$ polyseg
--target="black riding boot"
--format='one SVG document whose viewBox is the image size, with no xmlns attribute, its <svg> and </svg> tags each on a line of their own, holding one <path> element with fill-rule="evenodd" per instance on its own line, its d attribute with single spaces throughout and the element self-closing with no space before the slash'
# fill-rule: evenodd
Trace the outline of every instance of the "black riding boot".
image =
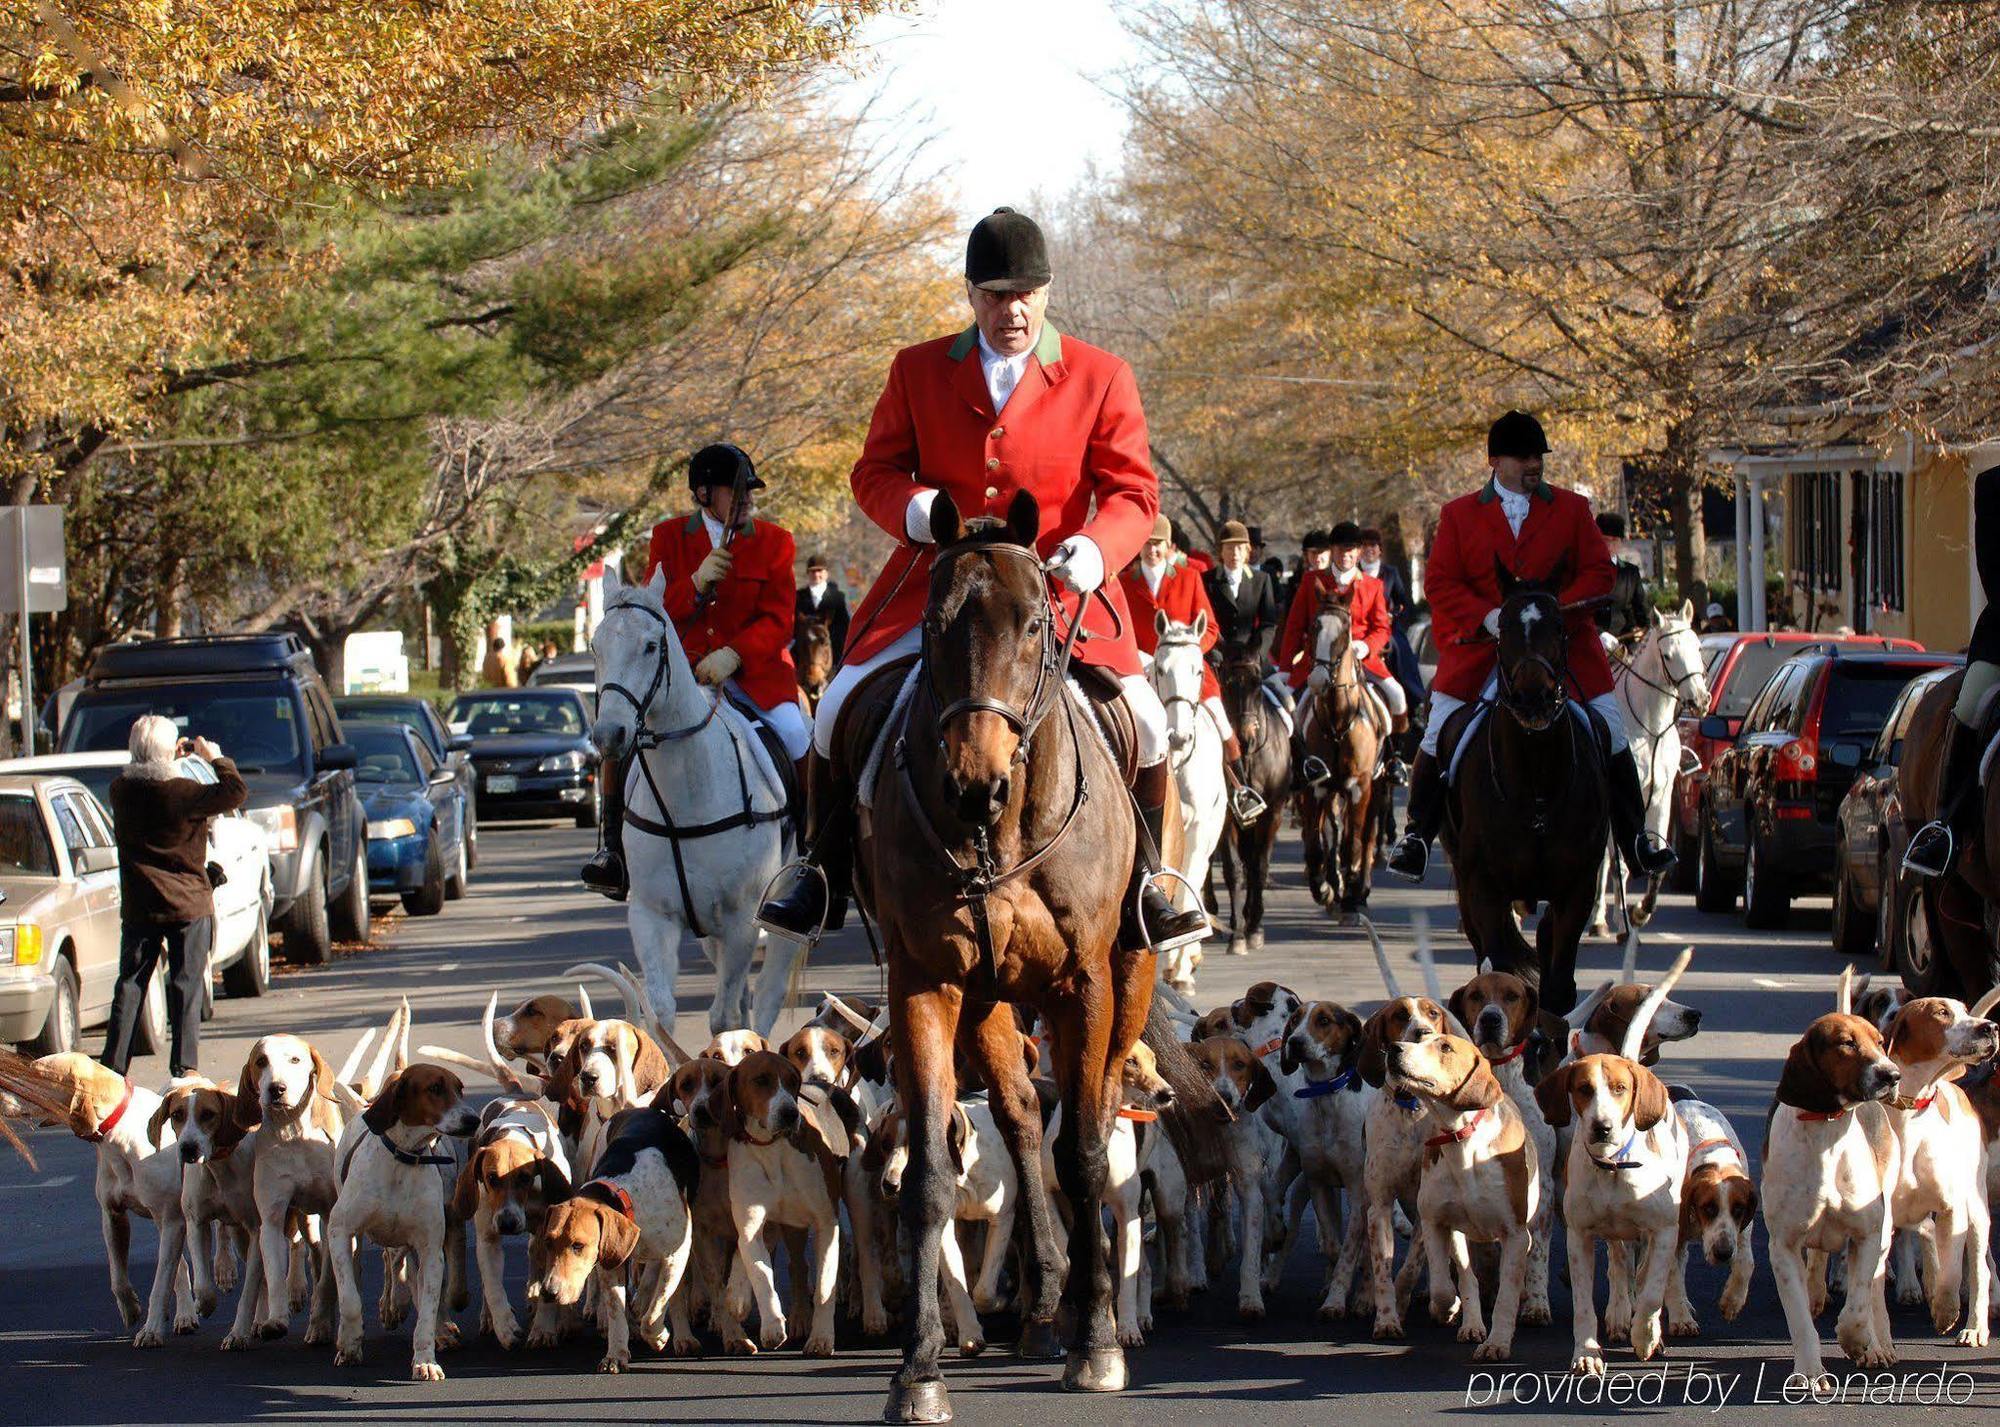
<svg viewBox="0 0 2000 1427">
<path fill-rule="evenodd" d="M 1943 776 L 1939 786 L 1948 791 L 1938 817 L 1916 831 L 1904 856 L 1903 869 L 1933 879 L 1947 873 L 1958 855 L 1977 835 L 1984 799 L 1979 797 L 1978 756 L 1980 752 L 1978 731 L 1962 723 L 1955 716 L 1950 719 Z"/>
<path fill-rule="evenodd" d="M 852 865 L 853 803 L 852 792 L 840 785 L 829 760 L 814 750 L 808 756 L 809 829 L 804 856 L 795 868 L 793 883 L 783 894 L 763 904 L 755 919 L 756 925 L 782 938 L 811 945 L 825 931 L 838 931 L 845 925 Z"/>
<path fill-rule="evenodd" d="M 1645 827 L 1646 801 L 1633 755 L 1628 747 L 1612 755 L 1609 765 L 1611 817 L 1617 846 L 1634 868 L 1650 877 L 1666 873 L 1679 859 L 1670 845 L 1652 845 Z"/>
<path fill-rule="evenodd" d="M 1128 907 L 1121 930 L 1120 947 L 1131 952 L 1150 948 L 1162 953 L 1205 938 L 1211 929 L 1206 913 L 1197 908 L 1178 912 L 1168 893 L 1159 882 L 1148 881 L 1139 899 L 1144 926 Z M 1136 850 L 1146 874 L 1158 872 L 1162 862 L 1157 850 L 1163 846 L 1164 807 L 1171 771 L 1166 761 L 1138 770 L 1133 795 L 1154 851 L 1149 855 L 1143 839 Z"/>
<path fill-rule="evenodd" d="M 1389 854 L 1387 864 L 1389 870 L 1412 881 L 1421 881 L 1427 870 L 1430 847 L 1440 828 L 1444 806 L 1445 787 L 1442 772 L 1434 755 L 1420 749 L 1410 774 L 1410 791 L 1404 834 Z"/>
<path fill-rule="evenodd" d="M 627 759 L 603 759 L 597 772 L 603 791 L 600 809 L 599 848 L 580 870 L 580 877 L 585 886 L 615 901 L 625 901 L 629 892 L 629 876 L 623 856 L 624 812 L 624 788 Z"/>
</svg>

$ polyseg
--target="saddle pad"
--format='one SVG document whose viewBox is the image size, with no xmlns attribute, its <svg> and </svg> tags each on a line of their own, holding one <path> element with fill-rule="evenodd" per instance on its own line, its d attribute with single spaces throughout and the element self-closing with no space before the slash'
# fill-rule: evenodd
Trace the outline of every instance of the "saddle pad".
<svg viewBox="0 0 2000 1427">
<path fill-rule="evenodd" d="M 1463 757 L 1471 742 L 1471 736 L 1491 712 L 1492 705 L 1482 700 L 1475 700 L 1463 706 L 1449 717 L 1439 739 L 1440 760 L 1445 770 L 1445 782 L 1455 785 Z"/>
<path fill-rule="evenodd" d="M 742 717 L 754 737 L 750 740 L 759 770 L 770 787 L 778 791 L 785 807 L 796 811 L 804 808 L 804 789 L 799 786 L 796 767 L 786 755 L 783 743 L 776 731 L 748 699 L 724 685 L 725 695 L 731 708 Z"/>
<path fill-rule="evenodd" d="M 1367 697 L 1372 721 L 1379 735 L 1385 739 L 1389 737 L 1393 730 L 1392 718 L 1385 702 L 1378 691 L 1371 685 L 1364 685 L 1364 691 Z"/>
<path fill-rule="evenodd" d="M 898 726 L 903 712 L 913 696 L 919 681 L 920 663 L 913 663 L 909 668 L 888 713 L 877 728 L 861 778 L 856 785 L 859 805 L 872 811 L 881 770 L 891 738 L 891 730 Z"/>
<path fill-rule="evenodd" d="M 1137 770 L 1137 742 L 1136 725 L 1130 709 L 1121 696 L 1114 699 L 1094 699 L 1086 686 L 1073 677 L 1065 681 L 1067 688 L 1093 716 L 1087 722 L 1096 732 L 1129 789 L 1135 779 Z M 1073 666 L 1073 670 L 1086 666 Z"/>
<path fill-rule="evenodd" d="M 1282 698 L 1267 684 L 1260 684 L 1259 690 L 1264 699 L 1277 714 L 1284 727 L 1287 740 L 1291 737 L 1295 730 L 1294 715 L 1286 706 Z"/>
<path fill-rule="evenodd" d="M 1974 724 L 1989 735 L 1979 766 L 1979 782 L 1982 789 L 1989 780 L 1996 757 L 1996 752 L 2000 752 L 2000 719 L 1996 719 L 1996 713 L 2000 713 L 2000 683 L 1996 683 L 1982 695 Z"/>
</svg>

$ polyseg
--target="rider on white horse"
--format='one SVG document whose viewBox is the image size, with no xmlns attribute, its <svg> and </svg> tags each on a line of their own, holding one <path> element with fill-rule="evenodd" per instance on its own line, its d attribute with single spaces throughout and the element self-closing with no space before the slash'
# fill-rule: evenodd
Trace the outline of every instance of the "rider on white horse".
<svg viewBox="0 0 2000 1427">
<path fill-rule="evenodd" d="M 793 623 L 795 542 L 788 530 L 754 515 L 754 492 L 766 487 L 747 454 L 734 445 L 716 442 L 694 453 L 686 476 L 694 507 L 691 515 L 661 521 L 651 532 L 644 579 L 665 571 L 663 605 L 701 685 L 723 688 L 740 708 L 753 713 L 772 729 L 802 776 L 811 734 L 798 703 L 796 676 L 789 648 Z M 624 900 L 630 887 L 623 852 L 625 770 L 621 760 L 610 760 L 599 771 L 605 794 L 600 849 L 580 870 L 584 884 L 616 900 Z"/>
</svg>

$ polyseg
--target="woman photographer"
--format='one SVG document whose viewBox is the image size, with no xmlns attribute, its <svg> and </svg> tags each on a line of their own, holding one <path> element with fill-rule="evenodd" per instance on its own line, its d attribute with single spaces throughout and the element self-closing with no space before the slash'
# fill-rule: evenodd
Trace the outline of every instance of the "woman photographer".
<svg viewBox="0 0 2000 1427">
<path fill-rule="evenodd" d="M 180 739 L 173 721 L 151 713 L 136 720 L 130 734 L 131 765 L 110 784 L 109 795 L 120 862 L 122 934 L 120 964 L 103 1063 L 123 1075 L 128 1070 L 134 1032 L 152 976 L 163 954 L 167 962 L 166 1002 L 171 1028 L 170 1072 L 178 1078 L 198 1071 L 198 1037 L 212 926 L 212 888 L 207 855 L 210 818 L 243 806 L 248 791 L 234 764 L 207 738 Z M 183 775 L 176 760 L 192 755 L 212 764 L 218 780 L 211 786 Z"/>
</svg>

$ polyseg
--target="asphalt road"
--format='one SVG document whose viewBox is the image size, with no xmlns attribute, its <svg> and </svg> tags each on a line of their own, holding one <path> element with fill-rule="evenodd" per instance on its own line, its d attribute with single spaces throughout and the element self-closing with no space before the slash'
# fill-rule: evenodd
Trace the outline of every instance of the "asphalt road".
<svg viewBox="0 0 2000 1427">
<path fill-rule="evenodd" d="M 620 1378 L 595 1375 L 596 1344 L 509 1355 L 483 1341 L 445 1355 L 445 1384 L 407 1382 L 409 1336 L 370 1326 L 365 1367 L 336 1370 L 330 1349 L 302 1347 L 297 1336 L 235 1355 L 217 1351 L 227 1309 L 194 1334 L 145 1353 L 129 1347 L 107 1289 L 92 1183 L 92 1147 L 48 1130 L 34 1137 L 42 1169 L 0 1157 L 0 1421 L 81 1423 L 222 1421 L 571 1420 L 862 1422 L 877 1419 L 896 1348 L 842 1327 L 839 1357 L 811 1362 L 790 1350 L 748 1359 L 639 1360 Z M 1785 1404 L 1789 1351 L 1760 1233 L 1758 1272 L 1744 1317 L 1726 1325 L 1712 1309 L 1720 1277 L 1698 1264 L 1689 1277 L 1704 1336 L 1669 1344 L 1664 1370 L 1611 1350 L 1613 1402 L 1570 1399 L 1568 1298 L 1557 1284 L 1554 1327 L 1521 1331 L 1511 1378 L 1471 1373 L 1467 1347 L 1414 1311 L 1408 1343 L 1378 1346 L 1362 1321 L 1326 1327 L 1313 1322 L 1320 1268 L 1311 1242 L 1302 1242 L 1263 1324 L 1237 1323 L 1230 1294 L 1212 1291 L 1186 1315 L 1161 1313 L 1149 1346 L 1130 1354 L 1131 1389 L 1113 1398 L 1063 1394 L 1057 1364 L 1017 1361 L 999 1351 L 946 1367 L 959 1421 L 1158 1424 L 1254 1417 L 1261 1423 L 1325 1422 L 1330 1410 L 1382 1421 L 1422 1420 L 1447 1410 L 1601 1421 L 1618 1414 L 1702 1413 L 1709 1421 L 1836 1422 L 1872 1398 L 1871 1412 L 1947 1411 L 1951 1422 L 2000 1403 L 2000 1350 L 1964 1350 L 1937 1339 L 1920 1312 L 1895 1312 L 1901 1362 L 1893 1374 L 1849 1379 L 1843 1404 Z M 480 1008 L 494 986 L 508 999 L 551 984 L 566 965 L 628 952 L 621 910 L 580 890 L 572 877 L 589 837 L 565 826 L 485 827 L 472 896 L 433 919 L 391 922 L 385 944 L 313 972 L 281 973 L 263 1000 L 221 1002 L 203 1041 L 202 1066 L 219 1079 L 234 1079 L 249 1041 L 272 1029 L 305 1033 L 336 1064 L 365 1025 L 381 1023 L 400 993 L 414 1004 L 416 1038 L 473 1050 Z M 1641 966 L 1657 974 L 1690 941 L 1698 953 L 1678 995 L 1706 1013 L 1700 1037 L 1669 1049 L 1668 1074 L 1728 1112 L 1754 1154 L 1781 1058 L 1800 1028 L 1829 1005 L 1840 962 L 1828 946 L 1826 902 L 1805 903 L 1787 933 L 1755 934 L 1671 897 L 1646 943 Z M 1287 836 L 1272 902 L 1267 950 L 1249 958 L 1210 952 L 1196 997 L 1204 1006 L 1230 1000 L 1256 979 L 1276 978 L 1308 995 L 1372 1004 L 1384 994 L 1364 938 L 1332 924 L 1305 899 L 1295 840 Z M 1408 917 L 1424 905 L 1447 948 L 1446 985 L 1466 961 L 1441 873 L 1427 887 L 1381 886 L 1373 910 L 1413 985 Z M 853 930 L 822 948 L 804 982 L 809 989 L 877 994 L 881 979 Z M 688 1044 L 705 1040 L 710 971 L 697 956 L 682 975 L 679 1035 Z M 142 1222 L 134 1230 L 133 1277 L 143 1295 L 150 1280 L 154 1237 Z M 1616 968 L 1617 947 L 1586 945 L 1580 982 Z M 133 1067 L 150 1084 L 166 1074 L 156 1060 Z M 1829 1366 L 1842 1367 L 1827 1321 Z M 989 1336 L 1006 1342 L 1007 1324 L 988 1323 Z M 373 1304 L 375 1254 L 364 1285 Z M 513 1254 L 516 1300 L 523 1259 Z"/>
</svg>

